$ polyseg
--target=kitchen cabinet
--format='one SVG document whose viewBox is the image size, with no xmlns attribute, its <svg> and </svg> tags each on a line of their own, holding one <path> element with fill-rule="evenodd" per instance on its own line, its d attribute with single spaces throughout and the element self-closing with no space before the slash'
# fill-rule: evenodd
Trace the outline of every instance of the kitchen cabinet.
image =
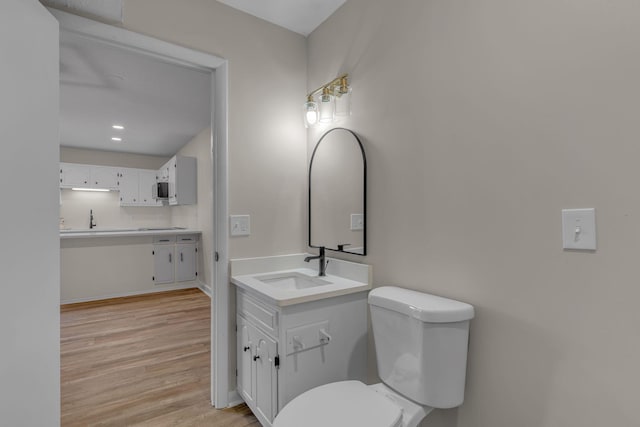
<svg viewBox="0 0 640 427">
<path fill-rule="evenodd" d="M 154 247 L 153 251 L 154 261 L 154 274 L 153 279 L 155 284 L 176 282 L 195 281 L 198 275 L 197 269 L 198 265 L 198 241 L 199 239 L 197 234 L 185 234 L 174 236 L 160 236 L 154 237 Z"/>
<path fill-rule="evenodd" d="M 61 163 L 60 166 L 60 187 L 64 188 L 81 187 L 86 188 L 90 186 L 91 178 L 91 167 L 88 165 Z"/>
<path fill-rule="evenodd" d="M 162 202 L 153 198 L 153 194 L 152 190 L 153 186 L 157 183 L 157 175 L 156 171 L 150 170 L 138 170 L 139 182 L 139 190 L 138 205 L 143 206 L 162 206 Z"/>
<path fill-rule="evenodd" d="M 187 205 L 196 204 L 197 200 L 197 160 L 195 157 L 175 156 L 158 170 L 159 181 L 165 182 L 169 182 L 169 205 Z"/>
<path fill-rule="evenodd" d="M 169 244 L 164 244 L 160 243 L 154 244 L 153 254 L 154 264 L 154 271 L 153 280 L 155 284 L 172 283 L 175 281 L 175 261 L 174 252 L 175 246 L 172 242 Z"/>
<path fill-rule="evenodd" d="M 195 280 L 197 276 L 197 247 L 196 243 L 189 243 L 185 244 L 176 244 L 176 281 L 178 282 Z"/>
<path fill-rule="evenodd" d="M 120 192 L 120 206 L 162 206 L 162 202 L 153 199 L 152 194 L 152 187 L 156 180 L 156 171 L 139 169 L 125 168 L 121 170 L 118 182 L 118 188 Z"/>
<path fill-rule="evenodd" d="M 113 167 L 66 163 L 60 163 L 60 188 L 95 188 L 117 190 L 118 186 L 117 182 L 119 173 L 119 169 Z"/>
<path fill-rule="evenodd" d="M 109 167 L 93 166 L 91 169 L 91 178 L 90 185 L 96 188 L 111 189 L 116 190 L 118 187 L 117 181 L 119 176 L 119 170 L 113 167 Z"/>
<path fill-rule="evenodd" d="M 120 172 L 120 176 L 118 180 L 118 187 L 120 194 L 120 206 L 134 206 L 138 204 L 139 196 L 139 174 L 137 169 L 123 168 Z"/>
<path fill-rule="evenodd" d="M 300 394 L 314 387 L 333 382 L 351 379 L 366 381 L 367 291 L 285 306 L 279 306 L 257 294 L 236 286 L 236 304 L 237 384 L 238 392 L 263 425 L 269 427 L 277 414 L 287 403 Z"/>
</svg>

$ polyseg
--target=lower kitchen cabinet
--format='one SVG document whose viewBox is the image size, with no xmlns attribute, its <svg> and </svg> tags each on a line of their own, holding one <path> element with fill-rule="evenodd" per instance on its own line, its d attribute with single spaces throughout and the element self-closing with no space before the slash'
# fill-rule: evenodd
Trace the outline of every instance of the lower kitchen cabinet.
<svg viewBox="0 0 640 427">
<path fill-rule="evenodd" d="M 174 244 L 156 244 L 153 249 L 154 265 L 154 274 L 153 279 L 155 284 L 172 283 L 175 281 L 175 258 L 174 254 L 175 246 Z"/>
<path fill-rule="evenodd" d="M 237 343 L 237 390 L 263 426 L 269 427 L 280 410 L 295 397 L 312 388 L 332 382 L 346 380 L 366 381 L 367 291 L 281 307 L 242 288 L 236 287 L 237 295 L 236 317 Z"/>
<path fill-rule="evenodd" d="M 176 281 L 178 282 L 195 280 L 197 276 L 197 246 L 194 242 L 190 244 L 176 244 Z"/>
<path fill-rule="evenodd" d="M 176 236 L 158 236 L 154 237 L 153 257 L 154 257 L 154 274 L 153 279 L 155 284 L 160 284 L 178 282 L 193 281 L 197 279 L 198 274 L 197 270 L 198 266 L 198 236 L 194 234 L 185 234 Z"/>
</svg>

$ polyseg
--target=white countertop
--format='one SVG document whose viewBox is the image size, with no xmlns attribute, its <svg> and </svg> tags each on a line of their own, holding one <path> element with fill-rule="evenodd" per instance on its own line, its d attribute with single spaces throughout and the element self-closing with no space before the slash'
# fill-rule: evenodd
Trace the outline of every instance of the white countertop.
<svg viewBox="0 0 640 427">
<path fill-rule="evenodd" d="M 232 260 L 232 272 L 231 283 L 275 305 L 282 307 L 370 290 L 370 266 L 365 264 L 359 264 L 331 258 L 327 268 L 327 276 L 318 277 L 318 271 L 314 268 L 318 262 L 313 260 L 311 265 L 302 261 L 307 254 L 295 254 L 290 255 L 239 260 Z M 314 278 L 325 280 L 330 283 L 303 289 L 284 289 L 269 285 L 258 278 L 266 274 L 274 275 L 288 273 L 297 273 Z"/>
<path fill-rule="evenodd" d="M 146 236 L 169 235 L 200 234 L 201 230 L 182 228 L 173 228 L 169 227 L 165 228 L 156 228 L 150 227 L 148 228 L 121 228 L 115 229 L 101 228 L 81 230 L 76 229 L 66 230 L 60 230 L 60 239 L 94 238 L 99 237 L 129 237 Z"/>
</svg>

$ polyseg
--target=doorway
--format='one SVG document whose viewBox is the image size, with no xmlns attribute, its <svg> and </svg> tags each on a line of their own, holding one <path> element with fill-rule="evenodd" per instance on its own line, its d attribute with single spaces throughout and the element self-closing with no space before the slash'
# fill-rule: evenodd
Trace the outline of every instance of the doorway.
<svg viewBox="0 0 640 427">
<path fill-rule="evenodd" d="M 216 56 L 178 46 L 120 28 L 100 23 L 50 8 L 50 12 L 59 20 L 61 33 L 74 34 L 155 58 L 171 63 L 208 72 L 211 77 L 211 144 L 213 204 L 211 222 L 212 235 L 210 243 L 213 250 L 210 258 L 204 261 L 210 265 L 212 294 L 211 309 L 211 375 L 215 380 L 211 382 L 211 402 L 217 408 L 226 408 L 229 402 L 229 389 L 228 356 L 229 334 L 228 308 L 229 300 L 228 256 L 227 191 L 228 187 L 227 170 L 228 135 L 227 131 L 228 75 L 227 61 Z"/>
</svg>

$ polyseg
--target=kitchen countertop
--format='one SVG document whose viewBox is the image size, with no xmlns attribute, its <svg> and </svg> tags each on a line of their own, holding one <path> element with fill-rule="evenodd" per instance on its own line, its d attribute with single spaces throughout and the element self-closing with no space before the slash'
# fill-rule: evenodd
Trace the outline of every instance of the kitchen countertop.
<svg viewBox="0 0 640 427">
<path fill-rule="evenodd" d="M 158 227 L 150 227 L 148 228 L 126 228 L 110 229 L 106 228 L 88 229 L 79 230 L 81 229 L 60 230 L 60 239 L 96 238 L 97 237 L 128 237 L 147 236 L 170 235 L 197 234 L 201 234 L 201 230 L 174 227 L 168 227 L 164 228 Z"/>
</svg>

